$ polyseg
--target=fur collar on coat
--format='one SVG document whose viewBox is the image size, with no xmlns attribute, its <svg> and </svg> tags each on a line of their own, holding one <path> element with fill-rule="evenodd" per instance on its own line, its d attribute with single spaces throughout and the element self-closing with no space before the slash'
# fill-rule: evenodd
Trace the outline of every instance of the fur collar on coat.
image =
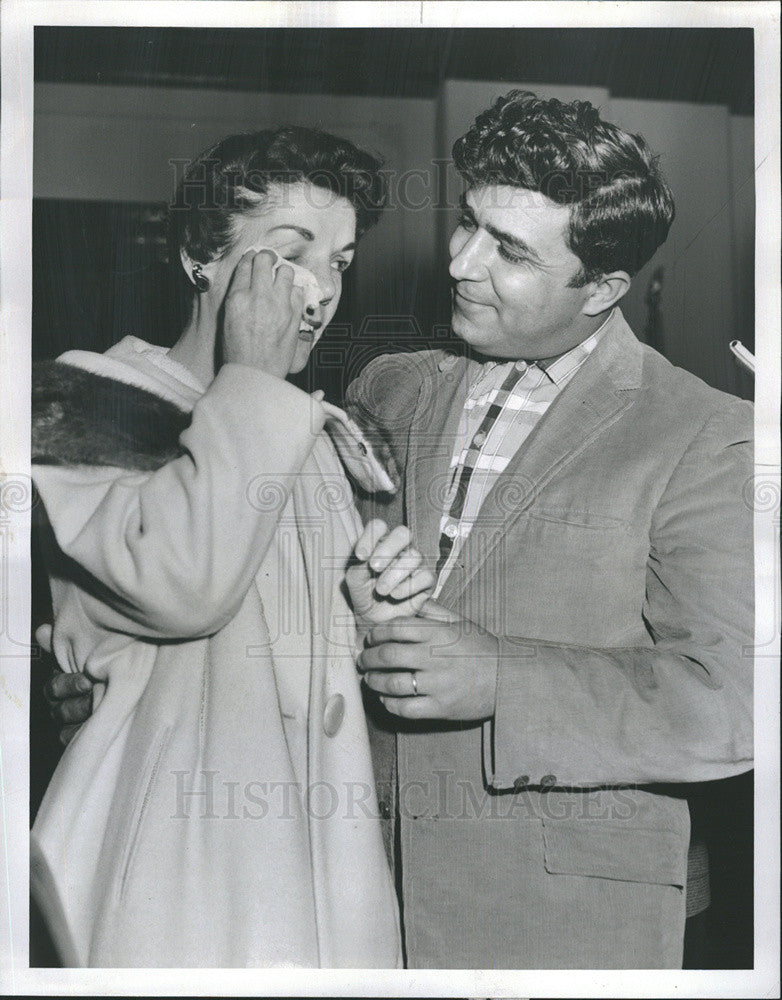
<svg viewBox="0 0 782 1000">
<path fill-rule="evenodd" d="M 43 361 L 33 365 L 32 400 L 32 464 L 110 466 L 152 472 L 182 454 L 178 436 L 190 425 L 191 415 L 170 402 L 146 390 L 57 361 Z"/>
<path fill-rule="evenodd" d="M 183 454 L 178 438 L 191 422 L 191 414 L 148 390 L 60 361 L 46 360 L 33 364 L 32 393 L 32 464 L 108 466 L 140 471 L 153 471 Z M 358 486 L 367 492 L 397 492 L 400 477 L 389 447 L 374 429 L 360 426 L 355 411 L 348 417 L 335 407 L 327 406 L 327 429 L 347 471 Z"/>
</svg>

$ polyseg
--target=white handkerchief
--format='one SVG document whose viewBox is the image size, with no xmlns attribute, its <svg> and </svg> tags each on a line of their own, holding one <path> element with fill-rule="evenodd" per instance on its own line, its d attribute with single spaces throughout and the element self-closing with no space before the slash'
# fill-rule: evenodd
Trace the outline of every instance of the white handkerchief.
<svg viewBox="0 0 782 1000">
<path fill-rule="evenodd" d="M 305 308 L 316 310 L 319 306 L 322 297 L 316 277 L 311 271 L 295 263 L 282 258 L 278 252 L 272 248 L 263 246 L 257 247 L 253 246 L 247 249 L 257 252 L 264 250 L 274 254 L 275 258 L 272 268 L 275 273 L 283 263 L 294 270 L 293 285 L 303 289 L 305 296 Z"/>
<path fill-rule="evenodd" d="M 322 404 L 326 414 L 326 427 L 345 467 L 350 474 L 366 491 L 371 493 L 380 492 L 396 493 L 397 487 L 375 452 L 371 443 L 356 423 L 340 408 L 323 400 Z"/>
</svg>

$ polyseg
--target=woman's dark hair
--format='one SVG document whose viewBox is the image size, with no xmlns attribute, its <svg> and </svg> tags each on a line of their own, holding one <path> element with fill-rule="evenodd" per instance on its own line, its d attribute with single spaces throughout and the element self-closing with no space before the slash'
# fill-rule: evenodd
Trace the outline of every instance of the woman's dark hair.
<svg viewBox="0 0 782 1000">
<path fill-rule="evenodd" d="M 382 161 L 347 140 L 317 129 L 288 125 L 256 132 L 228 136 L 204 152 L 190 163 L 177 186 L 175 199 L 169 210 L 169 259 L 177 263 L 181 247 L 192 260 L 206 263 L 222 256 L 232 246 L 233 218 L 256 206 L 271 184 L 289 184 L 306 181 L 347 198 L 355 207 L 358 237 L 376 223 L 384 206 L 386 195 L 384 179 L 380 171 Z"/>
<path fill-rule="evenodd" d="M 569 245 L 583 265 L 570 284 L 580 286 L 612 271 L 622 270 L 634 276 L 666 239 L 676 211 L 672 195 L 645 140 L 601 119 L 598 110 L 589 101 L 565 103 L 555 99 L 543 100 L 530 92 L 515 90 L 498 99 L 453 146 L 454 163 L 469 186 L 505 185 L 539 191 L 557 203 L 571 205 Z"/>
</svg>

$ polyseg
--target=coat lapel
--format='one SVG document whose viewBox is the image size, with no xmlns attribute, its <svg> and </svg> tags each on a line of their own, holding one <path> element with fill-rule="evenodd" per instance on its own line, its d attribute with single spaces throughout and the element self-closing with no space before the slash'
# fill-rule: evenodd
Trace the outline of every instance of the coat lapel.
<svg viewBox="0 0 782 1000">
<path fill-rule="evenodd" d="M 461 571 L 450 572 L 438 599 L 447 606 L 453 606 L 470 581 L 522 513 L 551 479 L 563 471 L 574 458 L 629 407 L 640 384 L 642 357 L 641 346 L 617 309 L 601 341 L 510 462 L 486 498 L 461 554 Z"/>
<path fill-rule="evenodd" d="M 428 565 L 435 566 L 439 549 L 440 521 L 448 485 L 450 460 L 468 386 L 468 365 L 465 358 L 448 355 L 438 363 L 435 358 L 433 369 L 424 376 L 409 433 L 407 463 L 406 514 L 415 544 L 423 554 Z"/>
</svg>

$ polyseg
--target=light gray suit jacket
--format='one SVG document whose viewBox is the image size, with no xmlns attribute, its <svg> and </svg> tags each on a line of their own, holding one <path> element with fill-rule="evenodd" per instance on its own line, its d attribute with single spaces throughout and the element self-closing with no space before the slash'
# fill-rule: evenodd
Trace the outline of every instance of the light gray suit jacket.
<svg viewBox="0 0 782 1000">
<path fill-rule="evenodd" d="M 376 773 L 399 793 L 383 797 L 398 814 L 407 963 L 413 967 L 675 967 L 681 963 L 689 823 L 684 784 L 738 774 L 752 767 L 753 576 L 751 404 L 710 388 L 638 342 L 617 309 L 600 343 L 512 460 L 485 502 L 460 559 L 439 596 L 440 602 L 501 637 L 496 716 L 487 723 L 405 725 L 376 711 Z M 367 500 L 362 513 L 407 523 L 430 563 L 436 562 L 444 485 L 467 384 L 467 361 L 441 351 L 381 356 L 370 364 L 347 391 L 350 408 L 391 451 L 403 474 L 403 490 L 386 504 Z M 396 735 L 396 777 L 384 734 Z"/>
</svg>

